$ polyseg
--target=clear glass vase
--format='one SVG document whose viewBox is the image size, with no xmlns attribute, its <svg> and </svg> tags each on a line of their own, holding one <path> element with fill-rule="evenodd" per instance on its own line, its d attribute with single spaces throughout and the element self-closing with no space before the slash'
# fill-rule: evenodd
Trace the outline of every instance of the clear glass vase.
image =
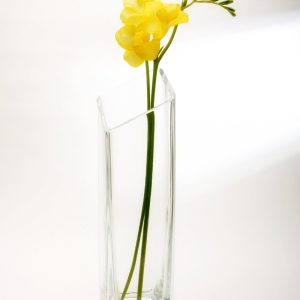
<svg viewBox="0 0 300 300">
<path fill-rule="evenodd" d="M 124 299 L 139 300 L 144 299 L 162 300 L 173 299 L 172 293 L 174 244 L 174 202 L 175 180 L 175 94 L 163 71 L 160 68 L 157 80 L 155 102 L 154 109 L 147 110 L 146 76 L 139 77 L 115 89 L 107 95 L 98 99 L 99 111 L 99 168 L 100 272 L 100 300 L 120 300 Z"/>
</svg>

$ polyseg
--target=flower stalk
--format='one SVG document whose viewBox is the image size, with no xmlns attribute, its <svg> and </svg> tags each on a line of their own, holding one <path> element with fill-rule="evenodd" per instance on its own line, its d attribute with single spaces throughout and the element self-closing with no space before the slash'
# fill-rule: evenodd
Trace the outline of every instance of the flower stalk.
<svg viewBox="0 0 300 300">
<path fill-rule="evenodd" d="M 154 149 L 155 120 L 155 115 L 153 111 L 147 115 L 147 124 L 148 128 L 147 137 L 147 148 L 146 171 L 144 191 L 144 196 L 140 220 L 136 243 L 132 262 L 130 271 L 123 291 L 121 296 L 121 300 L 125 298 L 127 292 L 130 285 L 135 268 L 142 234 L 142 240 L 140 260 L 140 264 L 138 281 L 137 300 L 141 300 L 142 298 L 143 284 L 145 268 L 147 244 L 150 209 L 153 175 Z M 154 64 L 152 83 L 152 89 L 150 83 L 150 77 L 149 62 L 145 61 L 146 71 L 147 102 L 147 110 L 154 108 L 155 102 L 155 96 L 156 86 L 158 67 L 159 62 L 155 59 Z"/>
<path fill-rule="evenodd" d="M 231 4 L 235 1 L 231 0 L 226 1 L 214 0 L 194 0 L 188 4 L 187 5 L 187 1 L 184 1 L 182 4 L 182 10 L 184 10 L 189 7 L 193 5 L 195 3 L 201 3 L 212 4 L 217 5 L 223 8 L 229 12 L 232 16 L 236 16 L 235 10 L 233 8 L 226 6 Z"/>
<path fill-rule="evenodd" d="M 225 1 L 221 0 L 192 0 L 189 4 L 187 0 L 182 0 L 181 5 L 177 4 L 167 4 L 160 1 L 162 0 L 123 0 L 124 8 L 121 13 L 121 20 L 124 26 L 117 31 L 116 35 L 116 39 L 119 45 L 125 50 L 124 59 L 133 67 L 138 67 L 145 62 L 146 72 L 147 108 L 149 111 L 155 107 L 155 101 L 156 83 L 159 64 L 172 43 L 176 34 L 179 24 L 183 24 L 188 22 L 188 15 L 183 11 L 197 3 L 204 3 L 217 5 L 225 9 L 233 16 L 235 16 L 235 10 L 227 5 L 233 4 L 232 0 Z M 147 145 L 146 168 L 143 202 L 138 230 L 134 252 L 130 270 L 120 300 L 124 300 L 128 291 L 136 266 L 139 251 L 140 249 L 140 258 L 137 293 L 137 300 L 142 300 L 147 248 L 148 232 L 150 217 L 151 198 L 153 175 L 154 149 L 155 133 L 155 114 L 152 110 L 147 116 Z M 166 45 L 161 48 L 161 41 L 166 35 L 171 27 L 173 29 L 171 35 Z M 153 69 L 152 82 L 150 79 L 149 61 L 153 61 Z"/>
</svg>

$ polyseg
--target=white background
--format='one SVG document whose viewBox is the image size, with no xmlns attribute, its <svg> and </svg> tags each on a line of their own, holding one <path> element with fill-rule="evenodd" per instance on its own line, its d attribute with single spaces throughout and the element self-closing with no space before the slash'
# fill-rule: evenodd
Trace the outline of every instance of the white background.
<svg viewBox="0 0 300 300">
<path fill-rule="evenodd" d="M 238 0 L 234 5 L 238 16 L 234 18 L 220 8 L 209 5 L 196 5 L 189 9 L 190 23 L 180 26 L 174 43 L 161 64 L 177 94 L 177 190 L 175 300 L 185 299 L 217 300 L 300 300 L 300 19 L 300 0 Z M 99 299 L 97 223 L 97 96 L 123 81 L 143 73 L 143 68 L 131 69 L 122 59 L 123 52 L 114 41 L 114 33 L 121 25 L 118 18 L 122 5 L 121 1 L 69 0 L 16 0 L 8 1 L 0 0 L 0 251 L 0 300 L 7 300 L 90 300 Z"/>
</svg>

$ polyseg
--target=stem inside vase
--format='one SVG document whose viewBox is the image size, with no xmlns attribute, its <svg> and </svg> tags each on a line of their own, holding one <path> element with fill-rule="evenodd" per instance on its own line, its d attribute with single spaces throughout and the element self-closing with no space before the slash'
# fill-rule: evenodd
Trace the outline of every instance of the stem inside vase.
<svg viewBox="0 0 300 300">
<path fill-rule="evenodd" d="M 147 114 L 147 124 L 148 128 L 147 137 L 147 148 L 146 171 L 145 179 L 144 196 L 138 231 L 133 259 L 128 277 L 122 294 L 121 299 L 122 300 L 124 299 L 128 290 L 135 268 L 141 237 L 142 235 L 142 240 L 138 281 L 137 300 L 141 300 L 142 298 L 144 274 L 145 268 L 147 244 L 148 230 L 150 210 L 152 185 L 153 173 L 154 149 L 155 123 L 155 115 L 154 111 Z M 159 60 L 155 60 L 154 65 L 152 83 L 152 88 L 151 90 L 149 65 L 148 61 L 145 62 L 146 68 L 146 75 L 147 97 L 147 109 L 154 109 L 155 99 L 156 84 Z"/>
</svg>

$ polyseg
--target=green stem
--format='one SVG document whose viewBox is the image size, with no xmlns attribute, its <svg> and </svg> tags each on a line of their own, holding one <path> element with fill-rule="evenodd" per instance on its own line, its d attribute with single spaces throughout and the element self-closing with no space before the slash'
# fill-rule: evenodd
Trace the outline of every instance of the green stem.
<svg viewBox="0 0 300 300">
<path fill-rule="evenodd" d="M 155 122 L 155 114 L 154 111 L 147 113 L 147 123 L 148 127 L 147 138 L 147 150 L 146 169 L 144 193 L 143 203 L 135 249 L 130 271 L 120 300 L 124 300 L 130 284 L 135 269 L 140 242 L 142 234 L 142 241 L 139 274 L 138 281 L 137 300 L 141 300 L 142 298 L 144 275 L 146 258 L 147 242 L 150 211 L 153 174 L 154 150 Z M 146 71 L 147 101 L 147 110 L 150 110 L 154 108 L 155 101 L 156 83 L 159 63 L 172 43 L 179 25 L 176 25 L 173 30 L 169 40 L 165 47 L 162 48 L 159 53 L 157 58 L 153 61 L 154 67 L 152 81 L 152 88 L 150 82 L 150 74 L 148 61 L 145 61 Z M 181 3 L 181 9 L 182 11 L 196 3 L 207 3 L 219 5 L 228 10 L 233 15 L 235 15 L 234 10 L 217 3 L 218 0 L 205 1 L 199 0 L 193 0 L 188 5 L 186 0 Z"/>
<path fill-rule="evenodd" d="M 224 1 L 218 2 L 221 0 L 193 0 L 192 2 L 186 5 L 181 5 L 182 11 L 191 6 L 195 3 L 201 3 L 212 4 L 217 5 L 225 9 L 233 16 L 236 16 L 235 11 L 234 9 L 227 6 L 225 5 L 229 5 L 233 3 L 235 1 Z"/>
<path fill-rule="evenodd" d="M 221 5 L 217 2 L 211 1 L 201 1 L 203 0 L 199 1 L 197 0 L 193 2 L 200 3 L 212 4 L 219 5 L 219 6 Z"/>
<path fill-rule="evenodd" d="M 145 183 L 144 197 L 145 209 L 144 223 L 142 243 L 139 276 L 138 283 L 137 300 L 141 300 L 142 296 L 144 273 L 146 257 L 146 253 L 148 230 L 149 218 L 151 198 L 152 186 L 153 169 L 154 147 L 154 143 L 155 121 L 155 117 L 154 112 L 147 113 L 148 129 L 147 155 L 147 163 Z"/>
<path fill-rule="evenodd" d="M 125 298 L 128 289 L 133 275 L 136 263 L 138 251 L 140 243 L 141 235 L 143 232 L 141 250 L 139 274 L 138 281 L 137 300 L 141 300 L 142 298 L 144 275 L 146 258 L 147 242 L 150 211 L 151 198 L 153 175 L 154 147 L 155 121 L 155 114 L 153 111 L 147 114 L 147 123 L 148 127 L 147 140 L 147 151 L 146 170 L 144 194 L 143 205 L 135 249 L 131 268 L 121 298 L 121 300 Z M 153 61 L 153 72 L 151 92 L 150 91 L 150 78 L 149 65 L 148 61 L 145 62 L 146 68 L 147 103 L 147 109 L 154 109 L 157 76 L 159 63 L 173 41 L 178 26 L 175 26 L 172 33 L 169 41 L 156 60 Z"/>
<path fill-rule="evenodd" d="M 218 1 L 208 1 L 198 0 L 194 0 L 192 4 L 195 3 L 201 3 L 212 4 L 220 6 L 226 9 L 228 8 L 226 7 L 224 7 L 224 2 L 223 5 L 221 1 L 221 3 L 218 3 Z M 230 4 L 232 3 L 227 3 Z"/>
<path fill-rule="evenodd" d="M 192 2 L 187 5 L 182 7 L 182 11 L 183 10 L 193 5 L 196 1 L 194 0 Z"/>
<path fill-rule="evenodd" d="M 143 225 L 145 213 L 145 203 L 144 201 L 142 208 L 139 226 L 137 238 L 135 247 L 133 259 L 128 277 L 120 300 L 123 300 L 125 297 L 129 287 L 134 271 L 137 259 L 137 258 L 139 247 L 141 236 Z"/>
<path fill-rule="evenodd" d="M 153 65 L 153 71 L 152 84 L 151 99 L 150 104 L 150 108 L 148 109 L 154 108 L 155 96 L 156 87 L 157 75 L 159 62 L 158 60 L 154 60 Z"/>
<path fill-rule="evenodd" d="M 121 298 L 121 300 L 125 298 L 127 292 L 134 272 L 140 243 L 141 235 L 143 232 L 141 250 L 139 274 L 138 281 L 137 300 L 141 300 L 142 296 L 144 276 L 146 258 L 147 242 L 150 211 L 151 198 L 153 175 L 154 147 L 155 119 L 155 115 L 153 111 L 147 114 L 147 123 L 148 127 L 147 140 L 147 151 L 146 170 L 144 194 L 143 205 L 141 214 L 139 228 L 135 248 L 132 264 Z M 175 26 L 172 33 L 169 41 L 160 54 L 157 59 L 153 61 L 153 72 L 151 92 L 150 91 L 150 78 L 149 65 L 148 61 L 145 62 L 146 68 L 147 103 L 147 110 L 154 109 L 157 76 L 159 63 L 173 41 L 178 26 Z"/>
<path fill-rule="evenodd" d="M 152 181 L 153 158 L 154 138 L 154 114 L 153 112 L 147 115 L 148 123 L 148 138 L 146 170 L 146 174 L 144 196 L 142 209 L 141 213 L 139 226 L 133 258 L 129 274 L 123 291 L 120 300 L 123 300 L 125 297 L 131 282 L 134 271 L 136 264 L 142 231 L 143 230 L 143 244 L 142 248 L 141 259 L 143 262 L 142 274 L 144 273 L 144 269 L 146 252 L 147 233 L 145 237 L 145 226 L 147 231 L 148 230 L 149 214 L 151 193 Z M 149 65 L 148 61 L 145 61 L 146 71 L 147 100 L 147 108 L 148 110 L 152 108 L 151 105 L 150 82 L 150 78 Z M 142 291 L 143 278 L 139 277 L 139 282 L 141 282 L 140 295 Z M 144 222 L 147 215 L 147 224 L 146 227 Z M 144 224 L 144 231 L 143 229 Z M 154 98 L 153 101 L 154 104 Z"/>
<path fill-rule="evenodd" d="M 153 170 L 154 146 L 155 119 L 155 113 L 152 112 L 147 114 L 148 128 L 147 155 L 146 175 L 145 182 L 144 199 L 145 209 L 144 222 L 142 244 L 141 253 L 139 274 L 138 283 L 137 300 L 142 300 L 142 293 L 145 267 L 148 230 L 149 219 L 151 199 L 152 184 Z M 174 28 L 168 43 L 161 52 L 159 56 L 153 62 L 154 68 L 153 66 L 152 88 L 151 93 L 150 108 L 148 105 L 148 109 L 154 108 L 157 76 L 158 68 L 160 62 L 162 58 L 170 46 L 175 36 L 178 26 L 177 24 Z M 148 104 L 149 102 L 149 69 L 147 69 L 147 88 Z"/>
<path fill-rule="evenodd" d="M 150 95 L 150 77 L 149 66 L 149 62 L 147 61 L 145 61 L 146 69 L 146 78 L 147 94 L 147 109 L 149 110 L 151 106 Z"/>
<path fill-rule="evenodd" d="M 166 52 L 170 46 L 175 36 L 178 26 L 179 25 L 176 25 L 173 30 L 170 38 L 166 46 L 165 46 L 160 54 L 156 60 L 157 62 L 157 67 L 159 63 Z"/>
<path fill-rule="evenodd" d="M 151 199 L 152 183 L 153 175 L 154 141 L 155 125 L 155 116 L 154 112 L 152 112 L 147 114 L 148 128 L 147 156 L 147 162 L 145 184 L 144 196 L 145 208 L 144 225 L 143 232 L 142 246 L 141 251 L 140 266 L 138 283 L 137 300 L 141 300 L 142 294 L 144 274 L 146 258 L 146 254 L 148 231 L 149 219 Z M 154 108 L 155 97 L 156 83 L 158 67 L 158 61 L 154 60 L 153 76 L 152 81 L 152 89 L 151 94 L 150 109 Z"/>
</svg>

